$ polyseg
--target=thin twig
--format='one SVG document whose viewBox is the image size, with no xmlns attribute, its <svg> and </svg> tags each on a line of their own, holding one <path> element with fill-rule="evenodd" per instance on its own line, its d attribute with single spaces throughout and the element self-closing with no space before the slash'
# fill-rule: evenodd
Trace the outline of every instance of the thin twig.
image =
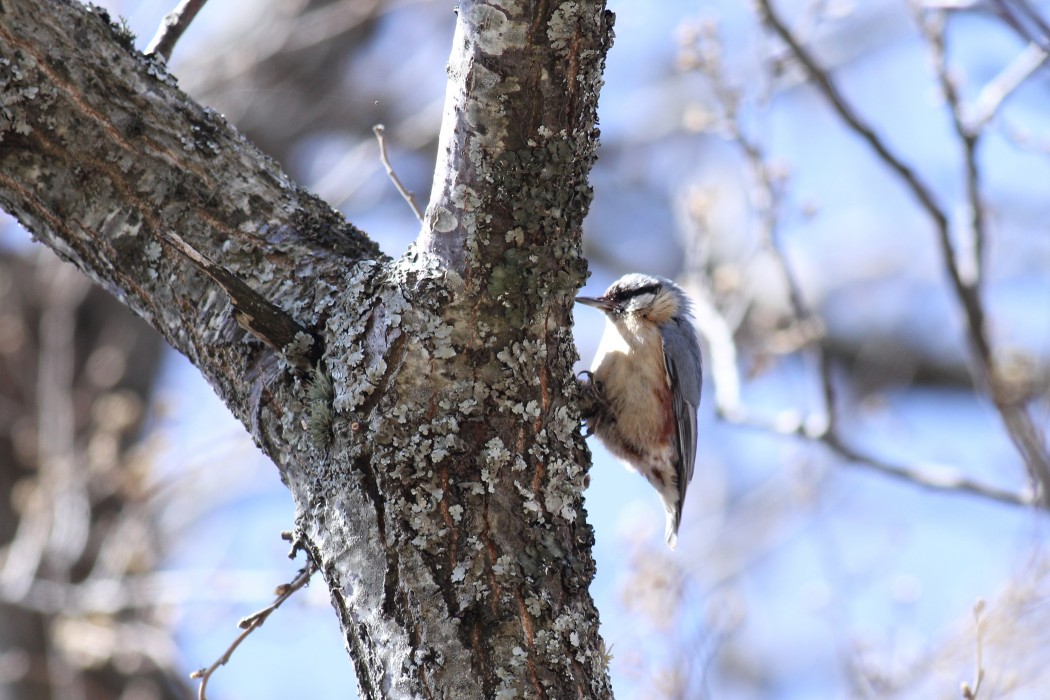
<svg viewBox="0 0 1050 700">
<path fill-rule="evenodd" d="M 759 0 L 763 22 L 772 29 L 785 43 L 838 114 L 877 154 L 884 163 L 899 175 L 940 229 L 948 230 L 948 219 L 935 200 L 930 188 L 923 183 L 912 169 L 893 154 L 870 126 L 861 119 L 831 80 L 828 74 L 801 44 L 774 9 L 770 0 Z"/>
<path fill-rule="evenodd" d="M 823 421 L 807 420 L 803 426 L 807 432 L 817 431 L 822 435 L 834 435 L 837 411 L 830 362 L 823 348 L 824 325 L 822 319 L 810 308 L 805 299 L 800 281 L 782 244 L 780 233 L 780 214 L 784 191 L 782 179 L 775 176 L 760 144 L 749 137 L 740 124 L 739 115 L 738 93 L 725 82 L 718 60 L 721 51 L 708 51 L 704 53 L 715 61 L 709 67 L 708 74 L 725 113 L 729 135 L 745 156 L 759 190 L 755 203 L 762 223 L 762 235 L 764 246 L 774 261 L 786 285 L 796 327 L 804 329 L 802 346 L 807 347 L 816 360 L 820 377 L 825 414 Z"/>
<path fill-rule="evenodd" d="M 863 452 L 847 444 L 834 426 L 820 419 L 804 416 L 796 411 L 786 411 L 769 418 L 752 415 L 743 405 L 729 406 L 719 405 L 716 412 L 719 418 L 733 425 L 789 437 L 795 437 L 823 445 L 837 456 L 854 465 L 937 492 L 970 495 L 1014 506 L 1032 506 L 1037 501 L 1030 493 L 1011 491 L 964 476 L 959 470 L 951 466 L 936 464 L 912 465 L 891 462 Z M 830 387 L 831 383 L 825 382 L 824 387 Z M 834 416 L 832 411 L 825 419 Z"/>
<path fill-rule="evenodd" d="M 1036 44 L 1045 51 L 1050 52 L 1050 29 L 1045 20 L 1022 0 L 994 0 L 993 4 L 997 10 L 996 14 L 1001 18 L 1023 38 Z M 1022 14 L 1026 16 L 1027 22 L 1035 25 L 1041 32 L 1037 35 L 1027 26 L 1024 18 L 1018 16 L 1014 10 L 1021 9 Z"/>
<path fill-rule="evenodd" d="M 977 157 L 977 148 L 982 131 L 966 123 L 963 108 L 956 84 L 950 73 L 947 62 L 946 33 L 946 18 L 943 12 L 923 13 L 920 9 L 916 14 L 919 26 L 931 49 L 935 72 L 949 110 L 954 129 L 962 146 L 966 173 L 966 188 L 971 218 L 970 222 L 974 248 L 972 287 L 979 287 L 983 276 L 983 264 L 986 234 L 986 226 L 983 213 L 984 209 L 981 199 L 981 180 Z"/>
<path fill-rule="evenodd" d="M 385 128 L 382 124 L 378 124 L 372 127 L 379 144 L 380 157 L 388 175 L 394 185 L 405 200 L 410 206 L 419 221 L 423 222 L 423 214 L 416 201 L 413 193 L 406 189 L 397 176 L 388 158 L 386 147 L 385 134 Z"/>
<path fill-rule="evenodd" d="M 1034 424 L 1025 406 L 1006 397 L 999 389 L 995 376 L 993 351 L 986 334 L 985 313 L 976 285 L 963 277 L 953 244 L 948 217 L 936 200 L 931 190 L 908 165 L 892 152 L 884 142 L 845 99 L 828 74 L 801 43 L 772 6 L 772 0 L 759 0 L 763 22 L 777 34 L 804 68 L 818 89 L 839 116 L 877 155 L 882 162 L 896 174 L 913 194 L 933 221 L 940 245 L 943 262 L 954 292 L 964 312 L 967 324 L 967 336 L 972 349 L 975 382 L 987 392 L 1001 417 L 1011 439 L 1023 459 L 1038 496 L 1037 500 L 1045 505 L 1050 494 L 1050 456 L 1044 438 Z"/>
<path fill-rule="evenodd" d="M 1023 50 L 981 90 L 972 107 L 969 126 L 974 130 L 983 128 L 996 114 L 1001 104 L 1041 66 L 1047 61 L 1048 53 L 1035 43 L 1031 43 Z"/>
<path fill-rule="evenodd" d="M 1038 504 L 1038 500 L 1028 491 L 1017 492 L 997 487 L 962 475 L 956 468 L 933 464 L 924 466 L 896 464 L 866 454 L 844 443 L 836 433 L 828 431 L 819 440 L 839 456 L 849 461 L 886 475 L 935 491 L 960 493 L 978 496 L 1001 503 L 1018 506 L 1030 506 Z"/>
<path fill-rule="evenodd" d="M 771 254 L 788 289 L 788 296 L 797 322 L 806 323 L 813 315 L 805 301 L 800 283 L 787 257 L 780 240 L 779 212 L 783 195 L 783 186 L 773 174 L 761 147 L 751 139 L 734 123 L 731 128 L 732 138 L 745 155 L 753 174 L 761 189 L 759 208 L 763 224 L 764 245 Z"/>
<path fill-rule="evenodd" d="M 207 0 L 181 0 L 180 4 L 163 19 L 155 35 L 146 49 L 145 53 L 156 57 L 165 63 L 169 60 L 175 45 Z"/>
<path fill-rule="evenodd" d="M 752 177 L 757 185 L 757 193 L 751 198 L 760 216 L 762 245 L 772 258 L 787 286 L 789 299 L 798 325 L 808 329 L 803 335 L 807 345 L 823 336 L 823 325 L 805 302 L 801 284 L 780 241 L 780 212 L 784 191 L 783 177 L 774 172 L 768 161 L 761 145 L 749 136 L 740 124 L 740 92 L 725 80 L 721 60 L 721 44 L 712 26 L 701 35 L 704 45 L 698 53 L 702 58 L 700 66 L 710 81 L 715 95 L 721 105 L 724 116 L 723 128 L 729 138 L 742 152 L 752 172 Z M 822 2 L 817 0 L 812 13 L 818 13 Z"/>
<path fill-rule="evenodd" d="M 963 476 L 957 468 L 941 465 L 907 465 L 892 463 L 862 452 L 847 444 L 839 432 L 836 416 L 836 403 L 829 362 L 820 362 L 821 383 L 825 410 L 824 416 L 806 416 L 796 410 L 783 411 L 770 417 L 754 415 L 741 401 L 739 372 L 736 361 L 737 351 L 729 325 L 716 308 L 703 294 L 697 294 L 694 305 L 698 326 L 708 345 L 707 363 L 715 388 L 716 413 L 719 418 L 734 425 L 789 437 L 795 437 L 824 445 L 834 454 L 855 465 L 938 492 L 968 494 L 1011 505 L 1031 506 L 1036 499 L 1028 493 L 1010 491 Z"/>
<path fill-rule="evenodd" d="M 985 670 L 983 664 L 983 635 L 984 631 L 983 614 L 985 603 L 984 599 L 979 599 L 972 609 L 975 621 L 976 677 L 973 686 L 966 682 L 962 683 L 962 695 L 965 700 L 977 700 L 982 683 L 985 676 Z"/>
<path fill-rule="evenodd" d="M 1023 13 L 1027 16 L 1028 20 L 1035 24 L 1040 30 L 1044 37 L 1050 37 L 1050 24 L 1035 10 L 1031 7 L 1027 0 L 1013 0 L 1014 4 L 1019 7 Z"/>
<path fill-rule="evenodd" d="M 292 595 L 306 585 L 317 568 L 311 560 L 296 576 L 290 583 L 279 585 L 275 592 L 276 598 L 270 605 L 240 620 L 238 626 L 243 630 L 234 640 L 224 653 L 209 667 L 200 669 L 190 674 L 190 678 L 200 678 L 201 682 L 198 691 L 198 700 L 206 700 L 206 688 L 210 678 L 218 668 L 226 664 L 240 644 L 256 629 L 262 626 L 266 619 Z"/>
</svg>

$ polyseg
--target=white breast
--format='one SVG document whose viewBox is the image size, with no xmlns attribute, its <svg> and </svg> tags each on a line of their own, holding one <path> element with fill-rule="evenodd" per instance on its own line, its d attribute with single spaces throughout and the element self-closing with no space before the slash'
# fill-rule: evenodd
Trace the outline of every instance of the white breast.
<svg viewBox="0 0 1050 700">
<path fill-rule="evenodd" d="M 640 446 L 651 446 L 664 429 L 667 416 L 664 402 L 667 398 L 668 386 L 660 332 L 650 325 L 624 322 L 617 324 L 607 320 L 600 346 L 591 369 L 595 380 L 601 384 L 609 408 L 615 417 L 617 428 L 631 442 Z"/>
</svg>

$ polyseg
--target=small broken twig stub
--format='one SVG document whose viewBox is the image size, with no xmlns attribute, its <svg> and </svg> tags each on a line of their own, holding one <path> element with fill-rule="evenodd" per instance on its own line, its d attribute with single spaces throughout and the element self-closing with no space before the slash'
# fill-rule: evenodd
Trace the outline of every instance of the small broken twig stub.
<svg viewBox="0 0 1050 700">
<path fill-rule="evenodd" d="M 229 295 L 238 325 L 273 349 L 292 365 L 299 369 L 308 370 L 318 362 L 322 353 L 322 345 L 317 337 L 283 311 L 230 272 L 211 261 L 173 232 L 168 231 L 161 234 L 163 240 L 173 247 L 216 283 Z"/>
<path fill-rule="evenodd" d="M 155 35 L 146 49 L 145 54 L 153 56 L 166 63 L 170 58 L 175 45 L 207 0 L 182 0 L 175 10 L 164 17 Z"/>
<path fill-rule="evenodd" d="M 423 221 L 423 214 L 415 199 L 415 195 L 403 185 L 393 169 L 392 165 L 389 160 L 386 148 L 385 132 L 385 128 L 382 124 L 378 124 L 372 127 L 379 143 L 380 157 L 390 179 L 402 196 L 412 209 L 417 219 L 421 222 Z"/>
<path fill-rule="evenodd" d="M 262 626 L 266 619 L 292 595 L 306 585 L 317 570 L 316 566 L 311 559 L 298 573 L 291 582 L 280 584 L 275 590 L 275 599 L 270 605 L 243 618 L 238 622 L 238 626 L 242 631 L 220 657 L 208 667 L 199 669 L 190 674 L 190 678 L 202 680 L 198 692 L 198 700 L 207 700 L 206 692 L 208 681 L 218 668 L 228 663 L 234 652 L 243 641 L 256 629 Z"/>
</svg>

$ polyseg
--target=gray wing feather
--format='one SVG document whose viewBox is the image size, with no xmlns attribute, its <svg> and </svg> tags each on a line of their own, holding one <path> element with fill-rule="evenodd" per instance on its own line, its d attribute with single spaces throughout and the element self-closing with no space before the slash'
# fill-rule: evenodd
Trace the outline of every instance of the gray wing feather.
<svg viewBox="0 0 1050 700">
<path fill-rule="evenodd" d="M 700 345 L 691 320 L 687 314 L 664 325 L 662 332 L 665 365 L 671 386 L 676 388 L 674 392 L 674 412 L 677 430 L 676 463 L 678 477 L 678 517 L 680 515 L 688 485 L 692 478 L 697 445 L 697 412 L 700 401 L 702 382 L 702 363 Z"/>
</svg>

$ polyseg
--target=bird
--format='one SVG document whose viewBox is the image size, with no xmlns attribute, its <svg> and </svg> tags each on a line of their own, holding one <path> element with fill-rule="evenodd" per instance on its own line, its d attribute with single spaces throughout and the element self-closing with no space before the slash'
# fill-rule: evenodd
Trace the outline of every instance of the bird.
<svg viewBox="0 0 1050 700">
<path fill-rule="evenodd" d="M 701 397 L 702 359 L 688 296 L 677 284 L 667 278 L 632 272 L 615 281 L 600 297 L 576 296 L 575 302 L 602 310 L 607 322 L 590 370 L 583 372 L 581 382 L 585 398 L 583 416 L 590 434 L 594 435 L 629 468 L 640 473 L 660 494 L 666 513 L 665 537 L 669 547 L 675 550 L 685 495 L 693 475 L 697 444 L 697 413 Z"/>
</svg>

